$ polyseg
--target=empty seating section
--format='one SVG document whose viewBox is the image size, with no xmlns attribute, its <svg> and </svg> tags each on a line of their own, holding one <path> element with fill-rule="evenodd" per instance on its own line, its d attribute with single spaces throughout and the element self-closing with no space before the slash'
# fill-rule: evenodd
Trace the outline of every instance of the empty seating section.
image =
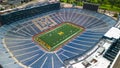
<svg viewBox="0 0 120 68">
<path fill-rule="evenodd" d="M 9 20 L 14 23 L 0 27 L 0 54 L 2 54 L 2 57 L 0 57 L 0 62 L 3 66 L 5 68 L 13 68 L 11 67 L 18 68 L 23 68 L 16 63 L 15 62 L 12 58 L 14 57 L 15 58 L 21 63 L 29 67 L 34 68 L 59 68 L 62 66 L 64 66 L 64 60 L 77 56 L 82 56 L 93 48 L 103 35 L 110 27 L 116 23 L 114 20 L 104 15 L 98 13 L 80 9 L 70 8 L 64 8 L 59 10 L 47 13 L 44 13 L 44 15 L 39 15 L 35 17 L 29 18 L 22 20 L 16 22 Z M 68 22 L 81 26 L 85 28 L 85 31 L 69 42 L 67 43 L 62 47 L 58 50 L 54 52 L 51 52 L 51 53 L 44 50 L 39 46 L 33 42 L 32 37 L 37 34 L 51 27 L 59 24 L 64 22 Z M 115 52 L 117 52 L 120 47 L 120 46 L 114 45 L 116 46 L 112 46 L 105 55 L 105 57 L 111 55 L 109 54 L 113 54 L 113 55 L 109 57 L 112 58 L 115 56 Z M 12 53 L 13 55 L 14 56 L 10 56 L 9 53 Z M 5 49 L 9 49 L 9 52 Z M 14 19 L 17 20 L 19 19 Z M 3 42 L 4 40 L 4 44 Z M 6 59 L 3 59 L 4 58 Z M 5 62 L 2 62 L 3 61 Z"/>
<path fill-rule="evenodd" d="M 111 61 L 112 62 L 114 60 L 120 49 L 120 39 L 119 39 L 114 43 L 113 43 L 104 55 L 104 57 Z"/>
<path fill-rule="evenodd" d="M 9 54 L 3 45 L 3 41 L 2 43 L 4 36 L 4 34 L 6 30 L 2 28 L 4 28 L 3 26 L 0 30 L 0 56 L 1 54 L 0 59 L 0 64 L 1 64 L 3 68 L 13 68 L 13 66 L 16 68 L 23 68 L 17 64 L 15 64 L 13 59 L 8 57 L 10 57 L 10 55 Z M 6 26 L 5 28 L 7 28 Z"/>
<path fill-rule="evenodd" d="M 94 14 L 96 14 L 95 18 L 94 16 L 90 16 L 90 13 L 92 12 L 89 12 L 85 11 L 89 14 L 84 13 L 84 11 L 80 11 L 80 14 L 78 9 L 74 9 L 74 11 L 72 8 L 72 10 L 68 8 L 69 9 L 61 9 L 59 13 L 58 11 L 57 14 L 50 15 L 51 18 L 52 16 L 52 20 L 53 18 L 56 22 L 60 23 L 63 22 L 67 21 L 65 22 L 70 22 L 75 23 L 79 25 L 83 26 L 87 28 L 91 28 L 89 27 L 94 28 L 92 27 L 96 28 L 99 27 L 99 28 L 107 26 L 109 26 L 113 25 L 114 21 L 115 22 L 112 18 L 112 24 L 110 23 L 104 23 L 107 22 L 111 22 L 108 20 L 111 20 L 111 18 L 103 18 L 107 16 L 103 15 L 100 14 L 96 13 Z M 99 18 L 97 18 L 97 15 L 102 15 L 100 16 L 102 20 L 103 19 L 107 21 L 99 20 Z M 97 25 L 92 25 L 95 24 Z M 110 24 L 112 25 L 109 25 Z M 96 26 L 98 27 L 95 27 Z"/>
</svg>

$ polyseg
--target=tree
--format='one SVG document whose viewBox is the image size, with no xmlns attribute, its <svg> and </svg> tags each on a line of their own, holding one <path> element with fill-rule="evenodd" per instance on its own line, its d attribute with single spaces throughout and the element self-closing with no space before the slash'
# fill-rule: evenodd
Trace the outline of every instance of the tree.
<svg viewBox="0 0 120 68">
<path fill-rule="evenodd" d="M 116 5 L 118 7 L 120 7 L 120 0 L 115 0 L 116 2 L 115 6 Z"/>
<path fill-rule="evenodd" d="M 116 1 L 114 0 L 108 0 L 111 6 L 112 9 L 113 7 L 114 6 Z"/>
</svg>

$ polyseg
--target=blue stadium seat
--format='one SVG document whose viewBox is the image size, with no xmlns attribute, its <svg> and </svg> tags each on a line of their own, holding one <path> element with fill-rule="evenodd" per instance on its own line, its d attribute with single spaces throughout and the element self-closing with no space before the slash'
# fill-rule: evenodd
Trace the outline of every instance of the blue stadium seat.
<svg viewBox="0 0 120 68">
<path fill-rule="evenodd" d="M 15 61 L 11 58 L 14 57 L 21 63 L 29 67 L 34 68 L 53 68 L 51 67 L 58 68 L 64 66 L 64 61 L 67 59 L 73 58 L 77 56 L 82 56 L 95 47 L 96 43 L 100 40 L 107 30 L 116 23 L 116 21 L 105 15 L 98 13 L 80 9 L 74 8 L 62 8 L 59 10 L 57 10 L 46 13 L 39 14 L 35 16 L 26 18 L 21 20 L 17 20 L 16 18 L 17 21 L 12 23 L 8 25 L 3 25 L 5 26 L 0 27 L 0 41 L 1 43 L 3 38 L 5 39 L 5 43 L 1 44 L 3 43 L 0 44 L 0 54 L 2 54 L 2 57 L 0 57 L 0 62 L 3 66 L 5 68 L 11 68 L 13 67 L 18 68 L 22 68 L 17 62 L 15 65 Z M 50 28 L 52 23 L 48 23 L 53 21 L 50 20 L 53 20 L 56 24 L 54 25 L 58 25 L 65 22 L 69 22 L 77 25 L 80 26 L 84 27 L 85 30 L 79 35 L 73 39 L 69 42 L 65 44 L 59 49 L 53 52 L 50 52 L 46 51 L 40 46 L 33 42 L 33 36 L 41 32 Z M 112 51 L 108 51 L 105 56 L 106 57 L 112 61 L 115 55 L 114 51 L 115 52 L 117 52 L 120 47 L 120 46 L 115 46 L 117 47 L 112 48 Z M 10 56 L 9 52 L 5 49 L 3 44 L 5 44 L 9 50 L 13 55 L 14 56 Z M 34 23 L 34 20 L 37 20 L 37 25 Z M 40 21 L 35 18 L 38 18 L 42 20 L 43 21 Z M 41 24 L 45 21 L 45 25 Z M 46 23 L 45 18 L 48 19 Z M 39 30 L 41 29 L 39 27 L 43 28 L 43 30 Z M 6 59 L 1 59 L 4 58 Z M 111 55 L 112 53 L 112 57 Z M 102 28 L 104 29 L 101 29 Z"/>
</svg>

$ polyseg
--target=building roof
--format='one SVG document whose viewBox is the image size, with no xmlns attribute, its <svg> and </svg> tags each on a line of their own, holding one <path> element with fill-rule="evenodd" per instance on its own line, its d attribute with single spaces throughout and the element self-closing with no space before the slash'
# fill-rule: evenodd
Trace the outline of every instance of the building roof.
<svg viewBox="0 0 120 68">
<path fill-rule="evenodd" d="M 109 38 L 113 38 L 118 39 L 120 38 L 120 30 L 117 28 L 113 27 L 110 29 L 109 30 L 104 36 L 105 36 Z"/>
</svg>

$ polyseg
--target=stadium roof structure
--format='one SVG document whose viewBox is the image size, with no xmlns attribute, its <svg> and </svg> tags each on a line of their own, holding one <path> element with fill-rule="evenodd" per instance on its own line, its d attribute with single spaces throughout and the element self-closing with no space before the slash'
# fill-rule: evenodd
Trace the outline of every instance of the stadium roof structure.
<svg viewBox="0 0 120 68">
<path fill-rule="evenodd" d="M 100 62 L 99 66 L 101 66 L 102 62 L 101 61 L 105 60 L 105 67 L 109 66 L 110 62 L 114 59 L 109 58 L 108 53 L 111 47 L 112 42 L 114 41 L 109 39 L 104 38 L 104 36 L 105 32 L 108 37 L 109 33 L 109 28 L 111 32 L 111 28 L 115 26 L 117 22 L 112 18 L 106 15 L 98 13 L 93 11 L 85 10 L 78 8 L 60 8 L 60 3 L 55 3 L 57 4 L 52 4 L 41 6 L 38 11 L 38 8 L 30 8 L 35 10 L 22 11 L 15 13 L 11 13 L 15 15 L 14 16 L 10 15 L 7 19 L 7 16 L 3 16 L 7 23 L 4 23 L 4 25 L 0 27 L 0 55 L 1 53 L 0 60 L 0 65 L 4 68 L 52 68 L 64 68 L 68 66 L 68 67 L 72 65 L 76 64 L 80 62 L 82 67 L 94 67 L 95 65 L 96 64 Z M 70 23 L 76 25 L 75 27 L 79 27 L 83 26 L 84 30 L 81 34 L 78 34 L 71 39 L 70 38 L 67 42 L 63 43 L 61 47 L 53 51 L 47 51 L 33 41 L 33 36 L 41 33 L 45 31 L 51 31 L 48 29 L 54 29 L 53 27 L 59 28 L 58 25 L 63 23 Z M 61 31 L 56 34 L 60 36 L 59 37 L 64 35 L 65 31 Z M 57 41 L 53 41 L 53 43 L 57 42 L 58 39 L 54 39 Z M 108 55 L 103 57 L 104 53 Z M 119 30 L 115 28 L 112 28 L 113 29 Z M 117 45 L 115 48 L 118 47 Z M 51 34 L 48 35 L 51 36 Z M 107 57 L 108 59 L 105 58 Z"/>
<path fill-rule="evenodd" d="M 112 38 L 119 39 L 120 37 L 120 30 L 117 28 L 113 27 L 103 36 L 109 37 L 107 38 Z"/>
</svg>

